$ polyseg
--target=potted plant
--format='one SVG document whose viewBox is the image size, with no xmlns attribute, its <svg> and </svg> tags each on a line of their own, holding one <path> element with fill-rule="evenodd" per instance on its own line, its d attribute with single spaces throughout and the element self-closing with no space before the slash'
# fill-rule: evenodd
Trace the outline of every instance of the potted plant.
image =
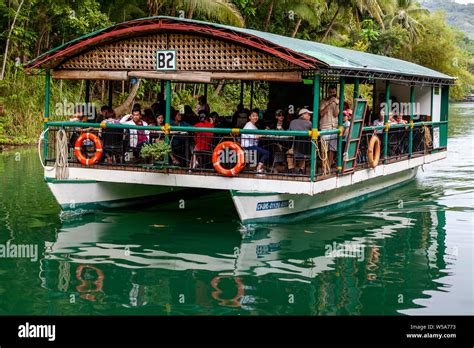
<svg viewBox="0 0 474 348">
<path fill-rule="evenodd" d="M 161 166 L 165 165 L 166 158 L 171 152 L 171 145 L 163 141 L 159 141 L 154 143 L 144 145 L 141 149 L 140 153 L 142 158 L 147 158 L 157 166 Z"/>
</svg>

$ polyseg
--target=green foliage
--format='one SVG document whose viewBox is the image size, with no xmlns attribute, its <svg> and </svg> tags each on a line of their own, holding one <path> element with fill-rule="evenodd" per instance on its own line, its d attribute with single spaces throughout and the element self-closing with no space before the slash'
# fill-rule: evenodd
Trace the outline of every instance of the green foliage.
<svg viewBox="0 0 474 348">
<path fill-rule="evenodd" d="M 143 158 L 153 158 L 153 160 L 158 161 L 163 161 L 165 157 L 171 153 L 171 145 L 163 141 L 159 141 L 151 144 L 147 144 L 142 147 L 140 153 Z"/>
<path fill-rule="evenodd" d="M 474 63 L 474 42 L 460 32 L 447 25 L 444 17 L 438 13 L 429 13 L 412 0 L 175 0 L 82 0 L 26 0 L 20 12 L 15 26 L 12 31 L 7 60 L 7 68 L 4 81 L 0 81 L 0 104 L 5 106 L 5 115 L 0 118 L 0 143 L 34 142 L 41 130 L 44 108 L 44 76 L 25 75 L 21 67 L 16 67 L 14 61 L 19 58 L 22 63 L 70 40 L 112 24 L 150 15 L 171 15 L 241 26 L 309 40 L 320 41 L 324 38 L 324 43 L 404 59 L 459 78 L 451 92 L 451 98 L 460 99 L 472 90 Z M 240 100 L 240 84 L 228 82 L 222 85 L 208 85 L 208 101 L 212 109 L 222 115 L 231 115 Z M 460 5 L 451 1 L 437 0 L 422 0 L 422 5 L 432 10 L 440 7 L 446 12 L 448 22 L 455 24 L 470 34 L 474 5 Z M 51 81 L 51 114 L 56 118 L 55 106 L 59 101 L 81 102 L 84 96 L 84 83 L 75 81 Z M 198 96 L 205 93 L 201 84 L 172 84 L 172 106 L 189 105 L 194 109 Z M 0 52 L 4 52 L 7 36 L 20 1 L 0 1 Z M 160 83 L 143 80 L 135 100 L 147 107 L 155 101 L 160 90 Z M 255 82 L 253 107 L 266 108 L 268 84 Z M 92 85 L 92 99 L 104 104 L 104 85 L 99 80 Z M 123 92 L 119 94 L 119 87 L 116 83 L 114 100 L 116 106 L 128 96 L 129 84 L 125 83 Z M 245 83 L 244 105 L 250 107 L 250 85 Z M 365 97 L 371 98 L 370 91 L 361 86 Z"/>
<path fill-rule="evenodd" d="M 0 104 L 5 105 L 4 117 L 0 116 L 0 143 L 11 144 L 33 143 L 36 141 L 43 126 L 45 91 L 45 80 L 44 75 L 26 75 L 21 66 L 17 67 L 12 63 L 8 63 L 7 68 L 6 78 L 0 81 Z M 55 115 L 56 105 L 65 100 L 72 102 L 78 101 L 80 88 L 80 82 L 66 81 L 53 81 L 51 85 L 51 103 L 50 107 L 51 119 L 60 119 L 59 115 Z"/>
<path fill-rule="evenodd" d="M 458 78 L 455 86 L 451 90 L 450 94 L 452 99 L 462 99 L 469 91 L 474 83 L 474 79 L 467 69 L 469 62 L 469 54 L 461 49 L 456 43 L 460 34 L 447 25 L 444 19 L 444 15 L 438 12 L 420 20 L 425 29 L 426 33 L 418 44 L 412 47 L 410 51 L 404 51 L 400 58 L 420 64 Z"/>
</svg>

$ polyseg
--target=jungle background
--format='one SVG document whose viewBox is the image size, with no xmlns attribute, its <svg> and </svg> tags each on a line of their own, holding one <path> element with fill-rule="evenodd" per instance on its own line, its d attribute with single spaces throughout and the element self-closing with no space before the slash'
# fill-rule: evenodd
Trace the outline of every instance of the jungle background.
<svg viewBox="0 0 474 348">
<path fill-rule="evenodd" d="M 0 0 L 1 51 L 0 60 L 0 144 L 16 145 L 34 143 L 42 129 L 44 102 L 44 74 L 39 72 L 26 74 L 23 68 L 23 64 L 43 53 L 68 41 L 101 28 L 132 19 L 158 15 L 177 16 L 249 28 L 407 60 L 456 77 L 456 84 L 451 90 L 451 100 L 461 100 L 473 92 L 474 50 L 474 4 L 462 5 L 453 1 L 427 0 L 419 2 L 411 0 L 114 0 Z M 209 85 L 208 100 L 213 110 L 225 115 L 231 115 L 239 100 L 240 84 L 221 84 Z M 64 81 L 52 80 L 52 113 L 56 104 L 65 102 L 84 102 L 85 81 Z M 172 83 L 172 105 L 187 104 L 194 107 L 204 88 L 200 85 Z M 135 100 L 147 105 L 154 102 L 160 90 L 160 83 L 153 81 L 141 81 Z M 91 100 L 99 106 L 107 103 L 107 84 L 101 81 L 91 82 Z M 130 82 L 114 83 L 114 106 L 124 101 L 130 90 Z M 254 92 L 254 106 L 264 107 L 266 103 L 266 85 L 257 83 Z M 244 102 L 248 108 L 250 98 L 250 88 L 245 88 Z"/>
</svg>

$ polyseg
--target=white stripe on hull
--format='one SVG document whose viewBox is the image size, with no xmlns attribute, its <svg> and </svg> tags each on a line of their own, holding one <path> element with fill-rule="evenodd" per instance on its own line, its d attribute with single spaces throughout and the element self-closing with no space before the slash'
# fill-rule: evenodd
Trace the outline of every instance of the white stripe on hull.
<svg viewBox="0 0 474 348">
<path fill-rule="evenodd" d="M 413 168 L 401 172 L 389 175 L 376 177 L 359 183 L 330 190 L 313 195 L 277 194 L 267 194 L 238 191 L 233 191 L 232 196 L 235 206 L 242 221 L 247 223 L 254 222 L 275 222 L 304 217 L 304 212 L 309 215 L 327 212 L 328 210 L 335 209 L 337 205 L 345 204 L 349 205 L 365 199 L 377 193 L 381 193 L 415 177 L 417 172 L 417 168 Z"/>
<path fill-rule="evenodd" d="M 251 190 L 255 192 L 268 193 L 295 194 L 307 194 L 311 195 L 337 188 L 348 186 L 380 176 L 385 176 L 420 166 L 446 157 L 446 151 L 388 164 L 382 164 L 373 169 L 366 169 L 358 170 L 354 173 L 312 182 L 304 181 L 275 180 L 268 177 L 264 180 L 260 177 L 248 178 L 239 176 L 231 177 L 203 175 L 199 174 L 181 174 L 150 172 L 145 172 L 130 170 L 101 169 L 100 166 L 88 168 L 80 167 L 69 167 L 69 180 L 91 180 L 104 182 L 127 183 L 187 188 L 197 188 L 227 190 L 231 189 L 239 191 Z M 45 170 L 45 177 L 55 179 L 55 172 L 51 166 Z"/>
<path fill-rule="evenodd" d="M 151 185 L 132 184 L 101 182 L 81 182 L 75 183 L 69 182 L 51 182 L 47 184 L 63 210 L 89 209 L 100 208 L 115 208 L 130 205 L 138 202 L 142 199 L 152 198 L 161 195 L 182 190 L 179 188 Z"/>
</svg>

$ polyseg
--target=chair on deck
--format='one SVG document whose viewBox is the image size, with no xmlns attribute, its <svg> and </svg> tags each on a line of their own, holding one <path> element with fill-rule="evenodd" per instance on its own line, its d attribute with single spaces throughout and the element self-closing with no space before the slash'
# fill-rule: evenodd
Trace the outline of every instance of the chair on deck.
<svg viewBox="0 0 474 348">
<path fill-rule="evenodd" d="M 295 168 L 299 167 L 296 165 L 299 161 L 303 161 L 304 162 L 303 167 L 304 174 L 306 174 L 306 162 L 311 160 L 311 147 L 312 143 L 310 141 L 309 142 L 307 137 L 300 137 L 296 136 L 294 139 L 293 144 L 293 155 L 295 166 Z"/>
<path fill-rule="evenodd" d="M 119 129 L 104 128 L 102 129 L 101 138 L 102 138 L 104 154 L 112 159 L 112 163 L 123 163 L 124 159 L 124 134 L 123 130 Z"/>
</svg>

